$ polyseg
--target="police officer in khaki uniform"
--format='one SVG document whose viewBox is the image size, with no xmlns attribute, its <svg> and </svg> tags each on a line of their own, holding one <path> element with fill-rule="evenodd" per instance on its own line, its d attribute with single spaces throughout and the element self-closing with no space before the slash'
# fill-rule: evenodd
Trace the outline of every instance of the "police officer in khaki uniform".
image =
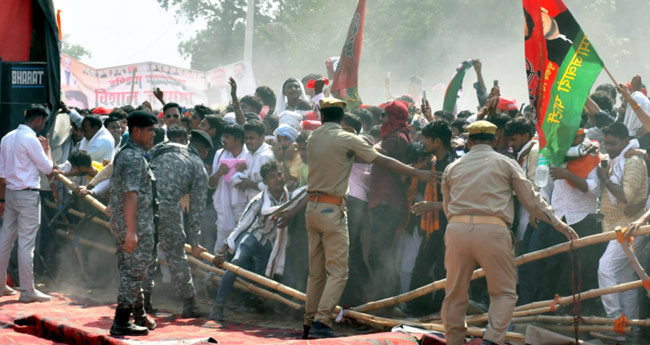
<svg viewBox="0 0 650 345">
<path fill-rule="evenodd" d="M 347 224 L 346 203 L 349 177 L 353 162 L 357 159 L 385 167 L 398 174 L 413 176 L 424 181 L 432 180 L 434 176 L 432 172 L 418 170 L 389 157 L 380 154 L 360 137 L 344 130 L 340 124 L 344 117 L 345 102 L 334 98 L 323 98 L 319 102 L 323 125 L 311 134 L 307 146 L 310 159 L 308 181 L 309 202 L 306 211 L 306 221 L 309 243 L 309 268 L 310 274 L 308 279 L 306 309 L 303 338 L 311 337 L 320 338 L 336 336 L 331 330 L 332 320 L 331 316 L 345 287 L 348 276 L 348 258 L 349 242 Z"/>
<path fill-rule="evenodd" d="M 478 121 L 468 126 L 470 152 L 447 167 L 442 177 L 443 208 L 449 221 L 445 236 L 445 267 L 447 271 L 446 295 L 442 308 L 442 317 L 445 328 L 447 344 L 453 345 L 464 344 L 466 331 L 465 316 L 468 303 L 468 289 L 473 271 L 478 263 L 485 271 L 490 298 L 489 317 L 489 328 L 485 334 L 483 344 L 503 344 L 517 299 L 515 265 L 512 233 L 510 229 L 514 217 L 513 190 L 532 218 L 552 224 L 555 229 L 573 240 L 579 238 L 574 230 L 555 216 L 551 207 L 541 198 L 516 161 L 494 151 L 492 147 L 496 126 L 486 121 Z"/>
</svg>

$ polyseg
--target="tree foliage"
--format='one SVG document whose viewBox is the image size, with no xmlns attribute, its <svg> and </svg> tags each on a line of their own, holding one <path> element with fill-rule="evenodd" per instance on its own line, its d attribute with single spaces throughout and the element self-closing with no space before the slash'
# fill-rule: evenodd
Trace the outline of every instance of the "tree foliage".
<svg viewBox="0 0 650 345">
<path fill-rule="evenodd" d="M 67 55 L 77 60 L 81 60 L 85 57 L 91 58 L 92 56 L 91 52 L 86 49 L 82 46 L 78 44 L 71 43 L 69 38 L 70 38 L 68 34 L 64 34 L 62 42 L 62 51 Z"/>
<path fill-rule="evenodd" d="M 516 66 L 514 77 L 523 76 L 523 31 L 522 6 L 519 0 L 504 1 L 500 0 L 368 0 L 367 4 L 360 81 L 368 85 L 380 85 L 389 70 L 394 75 L 416 75 L 442 82 L 449 77 L 459 62 L 469 58 L 492 59 L 491 64 L 495 69 L 494 73 L 504 74 Z M 327 58 L 339 55 L 357 2 L 350 0 L 256 0 L 253 64 L 257 81 L 275 87 L 290 75 L 299 78 L 309 73 L 325 73 L 324 63 Z M 246 0 L 157 0 L 164 9 L 175 11 L 181 21 L 190 22 L 201 19 L 207 22 L 206 27 L 178 46 L 182 55 L 190 59 L 192 68 L 208 69 L 243 59 L 246 6 Z M 564 0 L 611 69 L 624 68 L 631 54 L 640 54 L 641 47 L 629 47 L 630 37 L 643 34 L 642 27 L 629 27 L 627 17 L 644 22 L 642 7 L 650 11 L 650 4 L 632 4 L 619 0 Z M 642 65 L 649 65 L 644 61 L 638 61 Z"/>
</svg>

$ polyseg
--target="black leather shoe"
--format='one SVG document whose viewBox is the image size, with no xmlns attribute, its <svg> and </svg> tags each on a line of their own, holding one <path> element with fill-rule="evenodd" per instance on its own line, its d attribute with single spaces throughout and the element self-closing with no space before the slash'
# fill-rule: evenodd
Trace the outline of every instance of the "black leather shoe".
<svg viewBox="0 0 650 345">
<path fill-rule="evenodd" d="M 156 327 L 156 322 L 152 318 L 148 316 L 145 310 L 142 299 L 138 299 L 135 303 L 133 308 L 134 324 L 138 326 L 145 327 L 149 330 L 154 330 Z"/>
<path fill-rule="evenodd" d="M 489 340 L 485 339 L 484 339 L 482 343 L 482 345 L 499 345 Z"/>
<path fill-rule="evenodd" d="M 124 335 L 138 336 L 147 335 L 149 330 L 145 327 L 138 326 L 130 322 L 130 316 L 132 312 L 133 307 L 128 304 L 122 303 L 117 306 L 114 319 L 112 326 L 110 330 L 110 334 L 116 336 L 126 336 Z"/>
<path fill-rule="evenodd" d="M 339 336 L 335 333 L 334 333 L 332 329 L 324 324 L 318 321 L 312 322 L 311 329 L 309 334 L 312 338 L 316 339 L 327 338 L 335 338 Z"/>
</svg>

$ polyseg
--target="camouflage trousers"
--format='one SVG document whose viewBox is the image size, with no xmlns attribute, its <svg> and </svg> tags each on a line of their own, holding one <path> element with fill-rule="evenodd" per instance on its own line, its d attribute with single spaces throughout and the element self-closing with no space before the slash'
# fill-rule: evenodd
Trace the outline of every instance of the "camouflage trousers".
<svg viewBox="0 0 650 345">
<path fill-rule="evenodd" d="M 124 240 L 124 236 L 121 236 L 117 239 L 116 244 L 118 249 L 116 255 L 117 255 L 118 267 L 120 275 L 120 281 L 117 302 L 133 305 L 137 299 L 142 298 L 142 286 L 144 281 L 147 277 L 148 269 L 152 261 L 152 257 L 154 242 L 153 234 L 138 234 L 138 242 L 136 248 L 133 252 L 129 253 L 123 250 Z"/>
<path fill-rule="evenodd" d="M 186 238 L 181 219 L 181 214 L 177 205 L 175 208 L 166 208 L 161 205 L 159 212 L 159 217 L 157 231 L 158 235 L 159 249 L 163 251 L 171 272 L 172 278 L 180 298 L 187 299 L 195 297 L 195 291 L 189 264 L 185 253 L 184 246 L 186 242 Z M 153 265 L 149 265 L 149 272 L 148 277 L 143 287 L 144 291 L 150 291 L 153 286 L 153 280 L 149 278 L 153 276 L 156 266 L 157 255 L 154 255 Z"/>
</svg>

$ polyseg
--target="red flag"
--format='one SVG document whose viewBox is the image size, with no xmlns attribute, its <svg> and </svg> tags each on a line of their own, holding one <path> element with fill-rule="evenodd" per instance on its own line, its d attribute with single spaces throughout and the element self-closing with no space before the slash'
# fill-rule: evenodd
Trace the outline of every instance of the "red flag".
<svg viewBox="0 0 650 345">
<path fill-rule="evenodd" d="M 542 114 L 541 107 L 543 103 L 543 85 L 544 79 L 542 74 L 545 69 L 547 61 L 546 56 L 546 41 L 544 37 L 540 5 L 538 0 L 523 0 L 523 4 L 525 21 L 525 46 L 526 68 L 529 98 L 531 106 L 535 109 L 536 114 Z M 539 130 L 540 141 L 545 143 L 544 132 Z"/>
<path fill-rule="evenodd" d="M 525 23 L 525 38 L 526 66 L 530 100 L 536 112 L 537 128 L 539 139 L 540 155 L 556 166 L 562 164 L 566 153 L 580 125 L 582 110 L 591 88 L 603 67 L 602 61 L 585 34 L 562 0 L 523 0 Z"/>
<path fill-rule="evenodd" d="M 361 52 L 365 12 L 366 0 L 359 0 L 358 5 L 352 19 L 344 46 L 341 54 L 331 90 L 337 95 L 348 102 L 348 106 L 352 108 L 361 103 L 359 98 L 357 89 L 358 85 L 358 71 Z"/>
</svg>

